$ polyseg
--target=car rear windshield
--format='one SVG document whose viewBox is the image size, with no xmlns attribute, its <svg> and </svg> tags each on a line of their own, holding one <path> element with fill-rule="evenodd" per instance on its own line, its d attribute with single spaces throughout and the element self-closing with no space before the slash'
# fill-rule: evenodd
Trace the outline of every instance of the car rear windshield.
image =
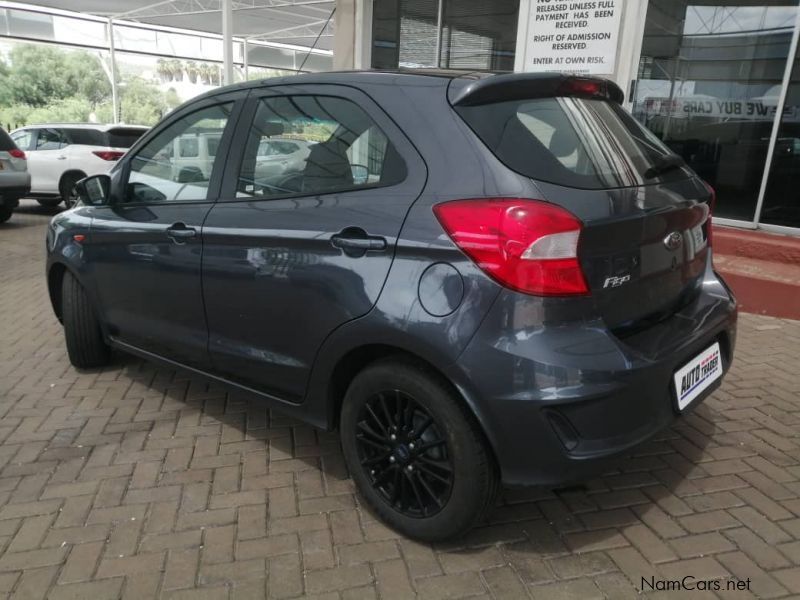
<svg viewBox="0 0 800 600">
<path fill-rule="evenodd" d="M 145 129 L 127 128 L 116 128 L 109 130 L 107 134 L 109 139 L 108 146 L 116 148 L 129 148 L 145 133 Z"/>
<path fill-rule="evenodd" d="M 692 175 L 681 159 L 675 155 L 652 134 L 639 124 L 616 103 L 604 100 L 572 97 L 549 97 L 526 100 L 517 100 L 470 106 L 456 106 L 456 110 L 477 135 L 506 166 L 519 173 L 537 180 L 582 189 L 605 189 L 644 185 L 688 177 Z"/>
<path fill-rule="evenodd" d="M 0 151 L 7 151 L 17 148 L 14 142 L 8 134 L 2 129 L 0 129 Z"/>
</svg>

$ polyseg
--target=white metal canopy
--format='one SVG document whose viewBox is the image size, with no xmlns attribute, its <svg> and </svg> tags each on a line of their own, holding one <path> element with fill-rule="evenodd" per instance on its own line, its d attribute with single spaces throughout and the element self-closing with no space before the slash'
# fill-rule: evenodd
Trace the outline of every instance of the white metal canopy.
<svg viewBox="0 0 800 600">
<path fill-rule="evenodd" d="M 108 18 L 108 40 L 111 59 L 111 81 L 114 121 L 118 116 L 117 78 L 113 29 L 115 21 L 134 22 L 221 35 L 223 39 L 223 84 L 233 83 L 233 53 L 234 37 L 243 42 L 243 51 L 245 77 L 248 69 L 248 42 L 256 40 L 290 45 L 317 50 L 332 50 L 333 16 L 337 0 L 30 0 L 24 4 L 49 9 L 81 13 Z"/>
<path fill-rule="evenodd" d="M 22 0 L 26 4 L 111 18 L 223 35 L 223 20 L 224 8 L 229 5 L 232 18 L 231 31 L 233 36 L 331 50 L 332 46 L 333 21 L 330 17 L 335 5 L 335 0 Z"/>
</svg>

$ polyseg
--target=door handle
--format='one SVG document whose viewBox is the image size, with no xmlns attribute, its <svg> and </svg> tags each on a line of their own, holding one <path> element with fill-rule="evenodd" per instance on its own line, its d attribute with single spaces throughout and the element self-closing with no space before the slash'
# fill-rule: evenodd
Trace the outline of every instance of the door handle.
<svg viewBox="0 0 800 600">
<path fill-rule="evenodd" d="M 178 243 L 182 243 L 184 240 L 196 237 L 197 233 L 196 229 L 187 227 L 184 223 L 179 222 L 174 224 L 166 230 L 167 236 L 171 238 Z"/>
<path fill-rule="evenodd" d="M 368 238 L 349 238 L 337 235 L 336 235 L 331 238 L 332 246 L 342 249 L 369 250 L 384 250 L 387 246 L 386 239 L 374 237 Z"/>
<path fill-rule="evenodd" d="M 363 229 L 354 227 L 349 227 L 331 237 L 331 243 L 334 247 L 343 250 L 348 256 L 362 256 L 368 251 L 384 251 L 387 247 L 387 242 L 385 238 L 378 236 L 370 236 Z"/>
<path fill-rule="evenodd" d="M 57 157 L 57 160 L 66 160 L 67 158 L 67 157 L 62 155 Z"/>
</svg>

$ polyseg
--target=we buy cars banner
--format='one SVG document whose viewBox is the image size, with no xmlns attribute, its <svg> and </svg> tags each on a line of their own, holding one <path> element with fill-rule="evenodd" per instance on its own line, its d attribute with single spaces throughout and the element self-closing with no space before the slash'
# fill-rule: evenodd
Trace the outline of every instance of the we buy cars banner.
<svg viewBox="0 0 800 600">
<path fill-rule="evenodd" d="M 737 120 L 773 120 L 777 109 L 775 102 L 771 100 L 755 99 L 750 100 L 703 97 L 651 98 L 644 99 L 644 112 L 649 116 L 659 115 L 686 118 L 704 116 L 721 119 L 728 118 L 733 118 Z M 800 106 L 785 106 L 784 121 L 800 121 Z"/>
</svg>

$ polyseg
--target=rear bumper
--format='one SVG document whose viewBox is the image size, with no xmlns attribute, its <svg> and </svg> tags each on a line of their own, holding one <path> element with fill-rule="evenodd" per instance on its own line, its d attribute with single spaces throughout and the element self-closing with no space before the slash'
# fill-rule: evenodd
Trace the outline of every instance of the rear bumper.
<svg viewBox="0 0 800 600">
<path fill-rule="evenodd" d="M 716 341 L 720 343 L 725 373 L 731 364 L 736 334 L 736 303 L 728 289 L 711 268 L 709 259 L 700 293 L 690 304 L 667 320 L 623 341 L 606 328 L 601 320 L 569 321 L 560 317 L 576 314 L 576 301 L 540 300 L 504 290 L 467 348 L 448 374 L 469 400 L 492 445 L 501 470 L 503 482 L 508 485 L 556 485 L 581 479 L 598 472 L 606 460 L 648 439 L 702 402 L 719 384 L 720 380 L 679 414 L 672 389 L 673 372 Z"/>
<path fill-rule="evenodd" d="M 31 181 L 30 174 L 26 172 L 19 172 L 17 173 L 9 172 L 4 174 L 0 178 L 0 204 L 5 205 L 17 206 L 19 199 L 25 197 L 30 193 L 31 185 Z"/>
</svg>

